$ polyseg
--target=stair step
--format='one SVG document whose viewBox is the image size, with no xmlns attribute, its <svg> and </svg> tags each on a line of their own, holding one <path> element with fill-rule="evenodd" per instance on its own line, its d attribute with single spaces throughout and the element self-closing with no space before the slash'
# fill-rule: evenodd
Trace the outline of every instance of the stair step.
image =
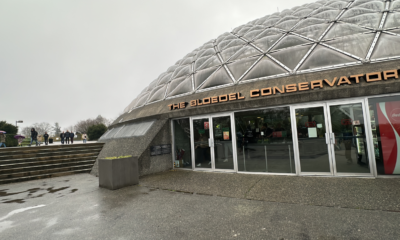
<svg viewBox="0 0 400 240">
<path fill-rule="evenodd" d="M 19 182 L 32 180 L 49 178 L 54 177 L 64 176 L 68 175 L 84 173 L 90 173 L 91 169 L 92 168 L 86 168 L 88 169 L 84 169 L 72 171 L 60 172 L 44 174 L 31 176 L 21 177 L 4 179 L 0 179 L 0 185 L 3 184 Z"/>
<path fill-rule="evenodd" d="M 3 175 L 20 173 L 27 172 L 31 172 L 41 170 L 48 170 L 66 167 L 77 167 L 83 165 L 92 165 L 94 164 L 96 160 L 95 159 L 91 159 L 89 160 L 73 161 L 57 163 L 48 164 L 44 164 L 32 166 L 19 167 L 21 166 L 10 167 L 6 169 L 1 169 L 0 172 L 0 179 Z"/>
<path fill-rule="evenodd" d="M 11 162 L 4 164 L 3 161 L 0 165 L 0 172 L 2 168 L 3 169 L 12 168 L 18 167 L 37 166 L 45 164 L 57 163 L 68 162 L 77 162 L 81 161 L 94 159 L 95 160 L 97 155 L 91 155 L 93 156 L 88 156 L 77 158 L 62 158 L 46 160 L 40 160 L 32 159 L 32 161 L 22 161 L 13 163 Z"/>
<path fill-rule="evenodd" d="M 73 147 L 65 147 L 55 146 L 50 148 L 46 147 L 41 147 L 43 146 L 38 147 L 16 148 L 18 147 L 12 148 L 0 148 L 0 155 L 10 155 L 26 153 L 33 152 L 37 153 L 38 152 L 43 152 L 62 151 L 67 151 L 81 149 L 101 149 L 103 145 L 99 145 L 89 146 L 93 144 L 88 145 L 84 145 L 82 144 L 81 146 Z"/>
<path fill-rule="evenodd" d="M 0 179 L 17 178 L 29 176 L 32 176 L 46 174 L 51 174 L 59 172 L 66 172 L 83 169 L 87 169 L 92 168 L 93 164 L 86 164 L 84 165 L 72 166 L 56 168 L 49 169 L 43 170 L 36 170 L 32 171 L 22 172 L 7 174 L 2 174 L 0 175 Z"/>
<path fill-rule="evenodd" d="M 99 151 L 89 150 L 70 151 L 63 151 L 55 152 L 57 151 L 46 153 L 39 153 L 33 154 L 35 153 L 29 154 L 21 154 L 15 155 L 17 154 L 5 156 L 0 156 L 0 162 L 4 160 L 14 159 L 19 158 L 28 158 L 39 157 L 52 156 L 65 155 L 69 154 L 92 153 L 94 152 L 99 153 L 101 149 L 97 150 Z"/>
<path fill-rule="evenodd" d="M 40 157 L 34 158 L 35 157 L 27 158 L 16 159 L 2 160 L 0 162 L 0 166 L 14 163 L 36 162 L 64 159 L 77 159 L 87 157 L 97 157 L 98 155 L 98 153 L 85 153 L 83 154 L 78 154 L 64 155 L 60 155 L 44 157 Z"/>
</svg>

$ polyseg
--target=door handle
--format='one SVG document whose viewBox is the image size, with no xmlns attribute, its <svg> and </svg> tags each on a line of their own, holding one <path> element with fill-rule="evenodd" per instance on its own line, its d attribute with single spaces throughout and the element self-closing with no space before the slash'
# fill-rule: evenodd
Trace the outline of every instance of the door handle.
<svg viewBox="0 0 400 240">
<path fill-rule="evenodd" d="M 331 133 L 331 143 L 334 144 L 335 144 L 335 134 L 333 133 Z"/>
<path fill-rule="evenodd" d="M 211 138 L 208 139 L 209 143 L 209 146 L 212 147 L 213 147 L 213 142 Z"/>
<path fill-rule="evenodd" d="M 327 146 L 328 145 L 330 141 L 329 137 L 329 133 L 325 133 L 325 138 Z"/>
</svg>

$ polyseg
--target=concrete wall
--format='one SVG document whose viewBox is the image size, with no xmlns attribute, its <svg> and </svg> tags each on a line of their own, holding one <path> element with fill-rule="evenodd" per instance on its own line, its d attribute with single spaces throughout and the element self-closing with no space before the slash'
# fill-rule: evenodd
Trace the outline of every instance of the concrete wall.
<svg viewBox="0 0 400 240">
<path fill-rule="evenodd" d="M 139 168 L 140 176 L 163 171 L 168 170 L 173 168 L 172 154 L 166 154 L 154 156 L 150 156 L 150 146 L 165 144 L 172 144 L 170 122 L 168 120 L 153 140 L 144 151 L 138 160 L 139 162 Z M 170 150 L 173 151 L 172 145 Z"/>
<path fill-rule="evenodd" d="M 139 171 L 140 175 L 148 174 L 150 173 L 164 171 L 172 168 L 172 158 L 170 154 L 168 154 L 150 158 L 149 148 L 153 145 L 166 144 L 171 144 L 171 136 L 168 119 L 157 119 L 144 136 L 136 137 L 106 140 L 98 141 L 105 143 L 92 169 L 91 174 L 97 176 L 98 176 L 98 159 L 108 157 L 132 155 L 139 158 Z"/>
</svg>

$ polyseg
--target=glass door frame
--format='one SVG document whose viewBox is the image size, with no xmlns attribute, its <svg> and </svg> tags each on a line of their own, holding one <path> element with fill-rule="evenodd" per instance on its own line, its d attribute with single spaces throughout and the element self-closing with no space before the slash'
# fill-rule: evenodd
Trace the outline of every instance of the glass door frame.
<svg viewBox="0 0 400 240">
<path fill-rule="evenodd" d="M 304 176 L 316 176 L 351 177 L 372 177 L 377 176 L 374 154 L 371 143 L 372 140 L 370 116 L 368 106 L 368 98 L 362 97 L 364 98 L 351 98 L 343 100 L 342 99 L 338 100 L 324 101 L 320 103 L 315 103 L 297 104 L 291 106 L 293 142 L 294 146 L 295 162 L 297 175 Z M 334 148 L 334 143 L 332 139 L 333 134 L 330 113 L 330 107 L 340 105 L 352 104 L 355 103 L 361 103 L 362 105 L 365 129 L 365 135 L 366 139 L 369 165 L 370 173 L 337 173 Z M 324 107 L 325 126 L 326 124 L 325 141 L 326 141 L 329 155 L 330 173 L 326 172 L 302 172 L 301 169 L 299 148 L 297 134 L 296 109 L 311 108 L 314 107 Z"/>
<path fill-rule="evenodd" d="M 359 177 L 364 176 L 369 177 L 373 177 L 375 173 L 375 164 L 371 163 L 376 160 L 371 158 L 371 147 L 374 145 L 371 145 L 369 139 L 373 137 L 370 133 L 370 118 L 369 113 L 369 109 L 367 112 L 367 105 L 365 99 L 347 99 L 349 100 L 334 101 L 326 103 L 327 110 L 329 117 L 329 140 L 328 138 L 330 148 L 333 165 L 333 176 L 350 176 Z M 336 168 L 336 164 L 334 142 L 334 135 L 331 122 L 330 115 L 330 107 L 333 106 L 343 105 L 350 104 L 358 104 L 359 102 L 362 106 L 364 122 L 364 128 L 367 147 L 365 151 L 368 155 L 369 168 L 370 172 L 368 173 L 338 173 Z"/>
<path fill-rule="evenodd" d="M 333 168 L 332 153 L 329 146 L 328 141 L 328 136 L 327 132 L 329 128 L 329 120 L 326 104 L 325 102 L 321 103 L 311 103 L 296 105 L 291 106 L 292 126 L 293 141 L 295 157 L 296 173 L 301 176 L 334 176 L 333 172 Z M 328 159 L 330 168 L 330 172 L 302 172 L 301 170 L 300 155 L 298 139 L 298 135 L 296 117 L 296 110 L 298 109 L 311 108 L 315 107 L 322 107 L 324 112 L 325 130 L 326 128 L 325 137 L 325 141 L 327 146 L 328 154 Z"/>
<path fill-rule="evenodd" d="M 233 112 L 225 113 L 212 114 L 190 117 L 191 144 L 192 164 L 192 170 L 203 171 L 209 171 L 230 172 L 237 172 L 238 167 L 237 164 L 236 143 L 235 145 L 234 142 L 236 140 L 235 121 Z M 232 132 L 232 147 L 233 159 L 234 169 L 215 169 L 215 156 L 214 135 L 213 122 L 213 118 L 217 117 L 230 117 L 231 126 Z M 200 119 L 206 119 L 207 117 L 209 120 L 209 125 L 210 135 L 209 142 L 210 146 L 211 162 L 211 168 L 197 168 L 195 164 L 196 159 L 195 158 L 196 156 L 194 142 L 194 130 L 193 121 Z"/>
</svg>

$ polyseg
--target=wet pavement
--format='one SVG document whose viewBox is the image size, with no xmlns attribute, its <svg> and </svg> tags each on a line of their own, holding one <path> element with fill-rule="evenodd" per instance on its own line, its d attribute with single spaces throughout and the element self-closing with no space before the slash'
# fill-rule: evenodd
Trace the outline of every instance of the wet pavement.
<svg viewBox="0 0 400 240">
<path fill-rule="evenodd" d="M 343 184 L 364 184 L 372 186 L 373 196 L 359 196 L 359 199 L 367 198 L 368 208 L 362 208 L 346 203 L 354 200 L 354 194 L 349 194 L 349 199 L 342 200 L 343 194 L 329 202 L 326 197 L 316 202 L 309 199 L 320 195 L 321 190 L 312 192 L 308 195 L 303 194 L 299 197 L 293 196 L 298 187 L 294 182 L 306 183 L 305 189 L 315 187 L 314 178 L 305 178 L 285 177 L 290 180 L 255 175 L 205 173 L 176 171 L 142 177 L 140 185 L 114 191 L 98 188 L 98 178 L 88 174 L 83 174 L 11 184 L 0 185 L 0 239 L 280 239 L 398 239 L 400 232 L 400 211 L 375 207 L 387 203 L 395 209 L 398 199 L 390 199 L 393 195 L 388 194 L 376 201 L 384 201 L 372 205 L 379 184 L 397 184 L 397 181 L 391 181 L 374 183 L 372 179 L 359 179 L 342 183 L 335 180 L 330 185 L 338 185 L 338 191 Z M 280 181 L 285 188 L 293 184 L 293 190 L 281 190 L 282 202 L 277 191 L 273 186 L 268 186 L 268 182 L 275 184 Z M 317 182 L 328 185 L 327 178 L 317 178 Z M 348 204 L 346 208 L 339 207 L 341 201 Z M 389 188 L 385 188 L 380 192 L 386 192 Z M 399 189 L 390 189 L 396 193 Z"/>
</svg>

